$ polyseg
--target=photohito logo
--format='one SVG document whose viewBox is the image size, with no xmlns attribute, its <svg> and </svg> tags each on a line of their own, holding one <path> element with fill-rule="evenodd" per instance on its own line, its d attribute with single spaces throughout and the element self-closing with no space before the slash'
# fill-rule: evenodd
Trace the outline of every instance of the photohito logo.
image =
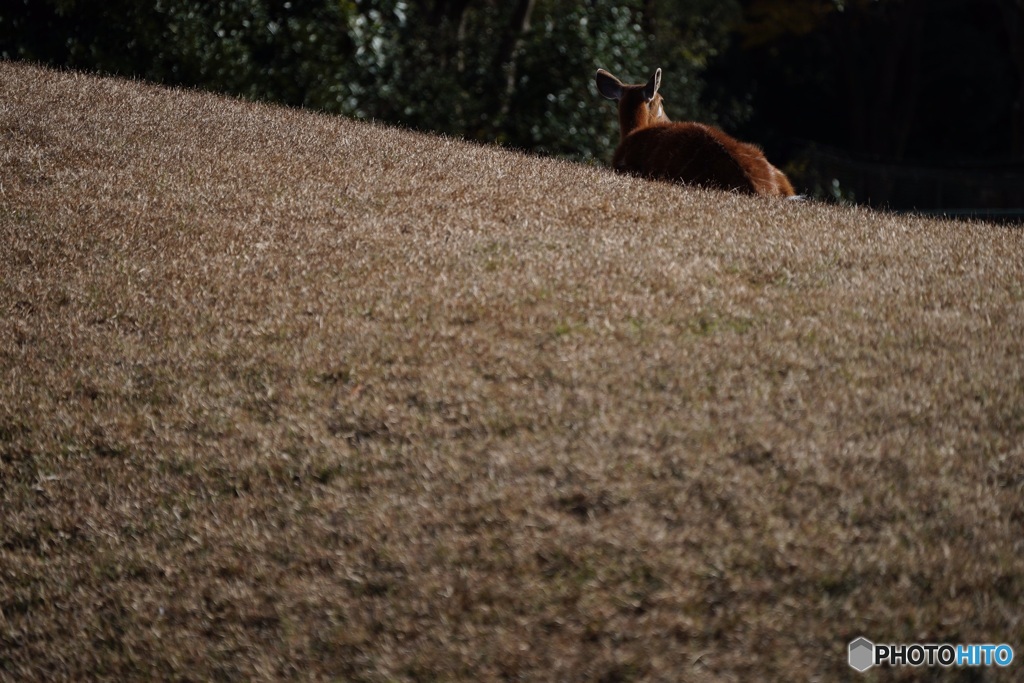
<svg viewBox="0 0 1024 683">
<path fill-rule="evenodd" d="M 885 664 L 892 666 L 931 666 L 940 665 L 944 667 L 957 666 L 993 666 L 1006 667 L 1012 663 L 1014 656 L 1013 648 L 1008 645 L 980 644 L 958 645 L 944 644 L 875 644 L 862 636 L 849 643 L 849 665 L 860 673 L 874 666 Z"/>
<path fill-rule="evenodd" d="M 861 673 L 873 665 L 874 651 L 874 644 L 861 636 L 849 644 L 849 665 Z"/>
</svg>

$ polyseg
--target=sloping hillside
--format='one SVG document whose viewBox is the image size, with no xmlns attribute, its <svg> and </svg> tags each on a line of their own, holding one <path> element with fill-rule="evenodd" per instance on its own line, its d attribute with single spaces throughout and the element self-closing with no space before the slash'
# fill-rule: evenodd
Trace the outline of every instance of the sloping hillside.
<svg viewBox="0 0 1024 683">
<path fill-rule="evenodd" d="M 510 680 L 611 681 L 880 680 L 847 667 L 847 643 L 859 636 L 882 642 L 1024 643 L 1024 234 L 1019 230 L 732 196 L 619 177 L 608 171 L 309 113 L 0 62 L 0 679 L 332 679 L 349 681 Z M 883 677 L 967 680 L 978 671 L 907 668 Z M 986 681 L 1019 676 L 1017 660 L 1009 670 L 985 670 Z"/>
</svg>

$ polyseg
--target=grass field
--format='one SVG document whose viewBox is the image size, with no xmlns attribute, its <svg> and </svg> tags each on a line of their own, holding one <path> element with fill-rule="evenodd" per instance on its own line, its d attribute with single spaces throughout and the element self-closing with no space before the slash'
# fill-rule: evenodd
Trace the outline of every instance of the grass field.
<svg viewBox="0 0 1024 683">
<path fill-rule="evenodd" d="M 721 194 L 620 177 L 610 171 L 311 113 L 0 62 L 0 680 L 31 680 L 650 681 L 1019 680 L 1024 641 L 1024 234 L 1018 229 Z M 860 635 L 877 642 L 1009 643 L 1019 654 L 1010 669 L 849 669 L 846 644 Z"/>
</svg>

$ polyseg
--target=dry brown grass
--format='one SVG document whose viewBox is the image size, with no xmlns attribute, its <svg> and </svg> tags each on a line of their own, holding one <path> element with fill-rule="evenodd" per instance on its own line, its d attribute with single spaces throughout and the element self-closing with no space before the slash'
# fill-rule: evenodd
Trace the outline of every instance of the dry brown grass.
<svg viewBox="0 0 1024 683">
<path fill-rule="evenodd" d="M 1024 237 L 1018 230 L 704 192 L 617 176 L 611 172 L 303 112 L 0 62 L 0 679 L 227 679 L 672 681 L 970 679 L 979 672 L 904 669 L 855 675 L 846 663 L 846 642 L 862 634 L 878 642 L 1008 642 L 1019 652 L 1011 671 L 982 671 L 983 680 L 1011 680 L 1019 671 L 1024 635 Z"/>
</svg>

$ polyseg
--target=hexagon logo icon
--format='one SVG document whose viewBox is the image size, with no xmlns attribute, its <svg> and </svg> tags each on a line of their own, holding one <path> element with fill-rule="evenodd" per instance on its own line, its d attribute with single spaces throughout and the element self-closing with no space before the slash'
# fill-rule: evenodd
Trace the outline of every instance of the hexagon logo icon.
<svg viewBox="0 0 1024 683">
<path fill-rule="evenodd" d="M 874 653 L 874 644 L 862 636 L 849 643 L 849 665 L 859 672 L 865 671 L 873 665 Z"/>
</svg>

